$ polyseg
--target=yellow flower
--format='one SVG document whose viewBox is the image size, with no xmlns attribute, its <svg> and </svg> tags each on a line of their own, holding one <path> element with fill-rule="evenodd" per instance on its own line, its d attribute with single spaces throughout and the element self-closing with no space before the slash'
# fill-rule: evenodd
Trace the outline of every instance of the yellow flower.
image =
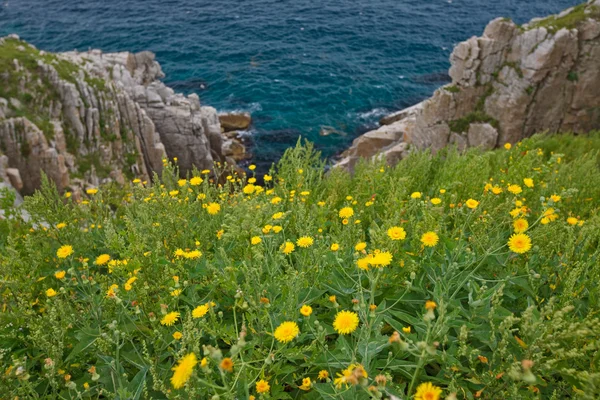
<svg viewBox="0 0 600 400">
<path fill-rule="evenodd" d="M 208 313 L 209 309 L 210 308 L 206 305 L 199 305 L 201 306 L 197 306 L 192 312 L 192 317 L 196 319 L 199 318 L 203 317 Z"/>
<path fill-rule="evenodd" d="M 110 255 L 106 254 L 100 254 L 96 259 L 94 263 L 97 265 L 103 265 L 107 263 L 111 258 Z"/>
<path fill-rule="evenodd" d="M 567 219 L 567 223 L 570 225 L 576 225 L 578 223 L 578 219 L 574 217 L 568 217 Z"/>
<path fill-rule="evenodd" d="M 271 225 L 266 225 L 262 228 L 262 232 L 265 234 L 267 234 L 272 230 L 273 226 Z"/>
<path fill-rule="evenodd" d="M 58 258 L 64 259 L 71 255 L 74 251 L 72 246 L 68 245 L 63 245 L 58 249 L 56 254 Z"/>
<path fill-rule="evenodd" d="M 507 150 L 510 150 L 512 146 L 510 142 L 509 144 L 508 142 L 504 144 L 504 148 Z"/>
<path fill-rule="evenodd" d="M 248 168 L 250 168 L 248 169 L 252 171 L 256 169 L 256 166 L 252 164 L 251 166 L 250 164 Z"/>
<path fill-rule="evenodd" d="M 283 228 L 280 226 L 273 226 L 273 231 L 274 233 L 278 233 L 282 231 Z"/>
<path fill-rule="evenodd" d="M 318 375 L 318 379 L 323 381 L 328 379 L 329 375 L 329 372 L 326 370 L 321 370 Z"/>
<path fill-rule="evenodd" d="M 181 332 L 177 331 L 172 334 L 174 335 L 172 335 L 175 340 L 180 340 L 183 336 L 183 334 Z"/>
<path fill-rule="evenodd" d="M 551 200 L 556 203 L 557 201 L 558 203 L 561 199 L 561 196 L 554 194 L 550 196 Z"/>
<path fill-rule="evenodd" d="M 401 227 L 400 227 L 395 226 L 388 229 L 387 232 L 388 237 L 392 240 L 404 240 L 406 237 L 406 231 Z"/>
<path fill-rule="evenodd" d="M 63 222 L 59 223 L 56 226 L 57 229 L 61 229 L 67 226 L 67 224 Z"/>
<path fill-rule="evenodd" d="M 172 297 L 177 297 L 181 294 L 182 290 L 180 289 L 176 289 L 174 290 L 170 293 Z"/>
<path fill-rule="evenodd" d="M 262 379 L 257 382 L 256 383 L 256 392 L 260 394 L 268 393 L 270 389 L 270 387 L 269 383 L 265 380 Z"/>
<path fill-rule="evenodd" d="M 427 382 L 421 384 L 418 386 L 414 396 L 414 400 L 439 400 L 442 392 L 442 388 L 435 386 L 429 382 Z"/>
<path fill-rule="evenodd" d="M 272 176 L 271 176 L 267 174 L 266 173 L 263 177 L 263 180 L 266 182 L 272 181 Z"/>
<path fill-rule="evenodd" d="M 342 224 L 344 225 L 348 225 L 349 221 L 349 220 L 345 218 L 343 219 L 342 220 Z"/>
<path fill-rule="evenodd" d="M 66 273 L 65 271 L 61 270 L 62 271 L 58 271 L 55 273 L 55 277 L 58 279 L 63 279 L 65 277 Z"/>
<path fill-rule="evenodd" d="M 423 197 L 421 196 L 423 195 L 419 192 L 413 192 L 410 196 L 411 198 L 416 199 Z"/>
<path fill-rule="evenodd" d="M 174 389 L 178 389 L 182 387 L 190 378 L 194 368 L 197 363 L 197 359 L 195 353 L 190 353 L 179 360 L 178 365 L 172 368 L 174 373 L 171 379 L 171 383 Z"/>
<path fill-rule="evenodd" d="M 255 192 L 256 186 L 252 184 L 246 184 L 248 185 L 244 186 L 242 190 L 244 194 L 248 194 L 249 195 Z"/>
<path fill-rule="evenodd" d="M 89 195 L 93 195 L 97 193 L 98 191 L 98 189 L 94 188 L 89 188 L 91 189 L 87 189 L 86 192 Z"/>
<path fill-rule="evenodd" d="M 513 235 L 509 238 L 508 245 L 510 250 L 516 253 L 522 254 L 530 250 L 532 246 L 530 237 L 527 235 L 522 233 L 518 233 Z"/>
<path fill-rule="evenodd" d="M 46 290 L 46 296 L 49 297 L 53 297 L 57 295 L 57 292 L 52 288 L 50 288 Z"/>
<path fill-rule="evenodd" d="M 180 315 L 180 313 L 174 311 L 167 314 L 161 319 L 160 323 L 163 325 L 168 326 L 172 326 L 179 319 Z"/>
<path fill-rule="evenodd" d="M 170 192 L 169 190 L 169 195 L 172 197 L 176 197 L 179 193 L 179 191 L 177 190 L 171 190 Z"/>
<path fill-rule="evenodd" d="M 331 243 L 330 249 L 333 251 L 338 251 L 340 247 L 338 243 L 333 243 L 332 245 Z"/>
<path fill-rule="evenodd" d="M 291 341 L 299 335 L 300 331 L 298 326 L 295 322 L 287 321 L 280 324 L 276 329 L 274 333 L 275 339 L 282 343 L 287 343 Z"/>
<path fill-rule="evenodd" d="M 253 236 L 251 239 L 251 244 L 254 245 L 260 244 L 262 241 L 262 239 L 258 236 Z"/>
<path fill-rule="evenodd" d="M 391 262 L 393 258 L 392 254 L 390 252 L 386 251 L 387 252 L 377 252 L 372 256 L 370 260 L 370 264 L 376 267 L 384 267 L 390 265 Z"/>
<path fill-rule="evenodd" d="M 421 238 L 421 241 L 425 247 L 432 247 L 436 246 L 439 240 L 439 236 L 435 232 L 431 231 L 424 233 Z"/>
<path fill-rule="evenodd" d="M 283 212 L 278 212 L 274 214 L 273 213 L 272 219 L 274 220 L 278 220 L 282 218 L 283 218 L 284 214 Z"/>
<path fill-rule="evenodd" d="M 496 195 L 497 195 L 503 192 L 503 189 L 502 188 L 498 186 L 494 186 L 493 188 L 492 186 L 492 193 Z"/>
<path fill-rule="evenodd" d="M 208 213 L 211 215 L 215 215 L 218 214 L 221 209 L 221 207 L 218 203 L 212 202 L 208 204 L 206 208 Z"/>
<path fill-rule="evenodd" d="M 437 205 L 441 203 L 443 201 L 439 198 L 433 198 L 429 201 L 434 205 Z"/>
<path fill-rule="evenodd" d="M 203 181 L 203 179 L 199 177 L 194 177 L 190 179 L 190 185 L 193 186 L 199 186 Z"/>
<path fill-rule="evenodd" d="M 334 329 L 340 334 L 349 334 L 355 331 L 359 324 L 359 320 L 358 316 L 355 312 L 349 311 L 344 310 L 337 313 L 334 320 L 333 325 Z"/>
<path fill-rule="evenodd" d="M 205 368 L 208 364 L 208 360 L 205 356 L 200 362 L 200 366 L 203 368 Z"/>
<path fill-rule="evenodd" d="M 467 207 L 471 209 L 475 209 L 479 204 L 480 203 L 476 200 L 472 199 L 468 199 L 465 203 Z"/>
<path fill-rule="evenodd" d="M 344 219 L 352 217 L 354 214 L 354 212 L 352 208 L 350 207 L 345 207 L 341 209 L 340 209 L 338 214 L 339 216 L 339 218 L 343 218 Z"/>
<path fill-rule="evenodd" d="M 294 250 L 295 249 L 295 245 L 292 242 L 288 241 L 286 242 L 280 246 L 280 250 L 285 254 L 287 255 L 291 254 Z"/>
<path fill-rule="evenodd" d="M 409 325 L 408 327 L 404 327 L 402 328 L 403 332 L 407 334 L 411 333 L 411 328 Z"/>
<path fill-rule="evenodd" d="M 355 245 L 355 250 L 359 252 L 364 250 L 367 246 L 368 245 L 364 242 L 360 242 Z"/>
<path fill-rule="evenodd" d="M 299 247 L 306 248 L 310 247 L 312 246 L 314 241 L 313 240 L 311 237 L 307 236 L 303 236 L 298 239 L 296 243 Z"/>
<path fill-rule="evenodd" d="M 311 315 L 313 311 L 312 307 L 308 305 L 304 305 L 300 308 L 300 312 L 303 316 L 307 317 Z"/>
<path fill-rule="evenodd" d="M 178 186 L 182 187 L 186 185 L 187 184 L 187 180 L 185 179 L 182 179 L 178 180 Z"/>
<path fill-rule="evenodd" d="M 522 188 L 518 185 L 514 184 L 508 186 L 508 191 L 511 193 L 516 195 L 521 193 L 522 192 Z"/>
<path fill-rule="evenodd" d="M 523 181 L 526 187 L 530 188 L 534 187 L 534 183 L 533 179 L 529 178 L 524 178 Z"/>
<path fill-rule="evenodd" d="M 524 232 L 528 229 L 529 225 L 528 226 L 528 221 L 522 218 L 521 218 L 519 219 L 518 219 L 513 222 L 513 226 L 514 230 L 516 233 L 520 233 Z"/>
<path fill-rule="evenodd" d="M 233 372 L 233 368 L 234 364 L 231 358 L 227 357 L 223 359 L 220 364 L 220 368 L 228 372 Z"/>
<path fill-rule="evenodd" d="M 425 304 L 425 308 L 428 310 L 434 310 L 437 306 L 437 304 L 433 301 L 431 300 L 427 300 Z"/>
<path fill-rule="evenodd" d="M 301 386 L 299 386 L 299 389 L 306 391 L 310 390 L 312 386 L 312 383 L 310 377 L 305 377 L 307 378 L 303 378 L 303 382 Z"/>
<path fill-rule="evenodd" d="M 283 198 L 275 196 L 277 197 L 273 197 L 270 202 L 274 205 L 278 204 L 283 200 L 281 199 Z"/>
</svg>

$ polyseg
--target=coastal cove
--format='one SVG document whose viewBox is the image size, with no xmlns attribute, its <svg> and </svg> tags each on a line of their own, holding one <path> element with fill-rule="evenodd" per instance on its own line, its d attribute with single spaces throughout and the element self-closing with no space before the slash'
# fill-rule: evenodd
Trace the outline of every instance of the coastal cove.
<svg viewBox="0 0 600 400">
<path fill-rule="evenodd" d="M 254 162 L 264 167 L 277 160 L 285 148 L 295 143 L 299 135 L 311 139 L 327 157 L 347 148 L 355 137 L 373 127 L 382 115 L 415 103 L 431 95 L 436 88 L 446 83 L 449 56 L 455 44 L 481 32 L 488 22 L 498 16 L 508 16 L 520 24 L 536 16 L 551 14 L 578 3 L 570 0 L 493 2 L 489 1 L 441 1 L 433 3 L 410 1 L 343 2 L 335 0 L 317 8 L 308 1 L 278 2 L 262 0 L 243 5 L 233 1 L 199 4 L 190 1 L 173 3 L 153 1 L 120 3 L 111 0 L 100 3 L 87 0 L 72 4 L 56 1 L 23 0 L 16 2 L 4 2 L 0 7 L 0 36 L 15 32 L 38 48 L 50 51 L 84 50 L 98 48 L 106 52 L 149 50 L 155 52 L 165 74 L 165 83 L 177 92 L 198 94 L 203 105 L 213 106 L 219 111 L 243 110 L 252 112 L 254 122 L 249 133 L 252 137 Z M 345 134 L 320 135 L 321 127 L 330 127 Z"/>
</svg>

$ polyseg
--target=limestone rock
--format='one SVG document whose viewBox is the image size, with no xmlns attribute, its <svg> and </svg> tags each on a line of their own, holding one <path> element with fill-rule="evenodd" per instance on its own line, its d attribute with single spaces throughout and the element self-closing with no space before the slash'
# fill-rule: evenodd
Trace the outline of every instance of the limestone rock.
<svg viewBox="0 0 600 400">
<path fill-rule="evenodd" d="M 244 130 L 248 129 L 251 123 L 251 117 L 249 113 L 225 113 L 218 116 L 221 126 L 225 132 L 237 130 Z"/>
<path fill-rule="evenodd" d="M 582 133 L 600 128 L 600 15 L 595 6 L 600 4 L 600 0 L 589 0 L 580 21 L 572 19 L 572 10 L 566 10 L 557 16 L 535 19 L 520 28 L 507 19 L 498 18 L 490 22 L 481 37 L 473 37 L 457 45 L 450 57 L 451 66 L 449 72 L 453 83 L 435 91 L 432 97 L 414 106 L 382 118 L 380 128 L 359 136 L 335 166 L 352 169 L 360 157 L 372 158 L 376 153 L 384 157 L 393 148 L 402 149 L 398 153 L 402 158 L 404 144 L 435 152 L 448 144 L 454 144 L 461 151 L 471 146 L 489 149 L 507 142 L 513 143 L 539 132 L 572 131 Z M 569 18 L 573 28 L 556 30 L 551 22 L 561 18 Z M 383 127 L 401 132 L 401 135 L 380 137 Z M 451 132 L 460 129 L 466 132 Z"/>
</svg>

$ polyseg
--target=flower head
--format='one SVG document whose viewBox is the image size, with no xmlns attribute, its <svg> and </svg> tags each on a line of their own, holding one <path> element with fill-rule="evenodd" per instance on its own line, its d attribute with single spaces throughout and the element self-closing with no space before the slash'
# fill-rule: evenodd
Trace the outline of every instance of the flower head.
<svg viewBox="0 0 600 400">
<path fill-rule="evenodd" d="M 265 380 L 262 379 L 257 382 L 256 383 L 256 392 L 260 394 L 268 393 L 270 391 L 270 387 L 269 383 Z"/>
<path fill-rule="evenodd" d="M 221 207 L 218 203 L 212 202 L 208 204 L 206 208 L 207 212 L 211 215 L 215 215 L 219 213 L 221 209 Z"/>
<path fill-rule="evenodd" d="M 174 389 L 178 389 L 182 387 L 190 378 L 194 367 L 197 363 L 197 359 L 195 353 L 190 353 L 179 360 L 178 365 L 172 368 L 174 373 L 171 379 L 171 383 Z"/>
<path fill-rule="evenodd" d="M 280 250 L 285 254 L 287 255 L 291 254 L 294 250 L 295 249 L 295 245 L 292 242 L 288 241 L 286 242 L 280 246 Z"/>
<path fill-rule="evenodd" d="M 225 358 L 224 357 L 220 364 L 220 368 L 228 372 L 233 372 L 233 368 L 234 364 L 232 359 L 228 357 Z"/>
<path fill-rule="evenodd" d="M 72 246 L 70 245 L 63 245 L 58 249 L 56 254 L 58 258 L 64 259 L 71 255 L 74 251 Z"/>
<path fill-rule="evenodd" d="M 413 199 L 416 199 L 421 198 L 422 194 L 419 192 L 414 192 L 409 196 Z"/>
<path fill-rule="evenodd" d="M 299 238 L 296 243 L 299 247 L 306 248 L 307 248 L 313 245 L 313 241 L 314 242 L 312 238 L 308 236 L 303 236 Z"/>
<path fill-rule="evenodd" d="M 331 251 L 338 251 L 340 247 L 338 243 L 332 243 L 330 247 Z"/>
<path fill-rule="evenodd" d="M 66 273 L 64 270 L 59 271 L 55 272 L 55 274 L 54 274 L 57 279 L 63 279 L 65 277 Z"/>
<path fill-rule="evenodd" d="M 518 233 L 511 236 L 508 241 L 508 246 L 510 250 L 516 253 L 521 254 L 526 252 L 530 250 L 532 246 L 530 237 L 523 233 Z"/>
<path fill-rule="evenodd" d="M 468 199 L 465 203 L 467 207 L 471 209 L 475 209 L 479 204 L 480 203 L 476 200 L 472 199 Z"/>
<path fill-rule="evenodd" d="M 251 244 L 254 245 L 260 244 L 262 241 L 262 239 L 258 236 L 253 236 L 251 239 Z"/>
<path fill-rule="evenodd" d="M 514 231 L 517 233 L 521 233 L 524 232 L 528 229 L 529 225 L 527 220 L 523 218 L 519 218 L 514 221 L 513 224 Z"/>
<path fill-rule="evenodd" d="M 388 229 L 387 232 L 388 237 L 392 240 L 404 240 L 406 237 L 406 231 L 401 227 L 400 227 L 395 226 Z"/>
<path fill-rule="evenodd" d="M 287 321 L 280 324 L 276 329 L 274 333 L 275 339 L 282 343 L 287 343 L 291 341 L 299 335 L 300 331 L 298 326 L 295 322 Z"/>
<path fill-rule="evenodd" d="M 195 319 L 204 317 L 208 312 L 209 308 L 208 305 L 201 305 L 194 308 L 194 310 L 192 312 L 192 317 Z"/>
<path fill-rule="evenodd" d="M 344 310 L 337 313 L 334 320 L 333 325 L 334 329 L 340 334 L 349 334 L 355 331 L 359 324 L 359 320 L 358 316 L 355 312 L 349 311 Z"/>
<path fill-rule="evenodd" d="M 365 250 L 365 249 L 367 246 L 368 245 L 364 242 L 360 242 L 355 245 L 355 250 L 359 252 Z"/>
<path fill-rule="evenodd" d="M 431 231 L 424 233 L 421 238 L 421 241 L 424 246 L 428 247 L 432 247 L 436 246 L 439 240 L 439 237 L 436 232 Z"/>
<path fill-rule="evenodd" d="M 354 214 L 354 210 L 350 207 L 345 207 L 341 209 L 340 210 L 338 214 L 339 218 L 349 218 L 353 216 Z"/>
<path fill-rule="evenodd" d="M 419 385 L 415 393 L 414 400 L 439 400 L 442 392 L 442 388 L 434 386 L 431 382 L 426 382 Z"/>
<path fill-rule="evenodd" d="M 300 308 L 300 312 L 303 316 L 307 317 L 311 315 L 313 311 L 312 307 L 308 305 L 304 305 Z"/>
<path fill-rule="evenodd" d="M 100 254 L 96 259 L 94 263 L 97 265 L 103 265 L 107 263 L 110 260 L 111 256 L 107 254 Z"/>
<path fill-rule="evenodd" d="M 516 195 L 521 193 L 522 192 L 522 188 L 518 185 L 514 184 L 508 186 L 508 191 L 511 193 Z"/>
<path fill-rule="evenodd" d="M 180 313 L 174 311 L 167 314 L 161 319 L 160 323 L 163 325 L 168 326 L 172 326 L 179 319 L 180 315 Z"/>
<path fill-rule="evenodd" d="M 52 288 L 50 288 L 46 290 L 46 296 L 49 297 L 53 297 L 57 295 L 57 292 Z"/>
<path fill-rule="evenodd" d="M 438 205 L 443 201 L 439 198 L 433 198 L 429 201 L 434 205 Z"/>
</svg>

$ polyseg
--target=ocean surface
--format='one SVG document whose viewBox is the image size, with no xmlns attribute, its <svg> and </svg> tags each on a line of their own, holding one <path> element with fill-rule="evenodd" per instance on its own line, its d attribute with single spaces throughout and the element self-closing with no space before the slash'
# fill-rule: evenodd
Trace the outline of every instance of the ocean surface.
<svg viewBox="0 0 600 400">
<path fill-rule="evenodd" d="M 165 82 L 178 91 L 198 94 L 202 102 L 221 111 L 243 110 L 252 112 L 254 123 L 248 134 L 253 144 L 254 162 L 263 167 L 278 159 L 284 150 L 295 143 L 300 135 L 316 143 L 326 157 L 332 155 L 348 146 L 354 137 L 375 126 L 382 115 L 413 104 L 429 96 L 438 87 L 447 82 L 448 58 L 455 44 L 474 35 L 480 35 L 488 21 L 498 16 L 509 17 L 521 24 L 535 17 L 556 13 L 581 1 L 571 0 L 202 0 L 0 0 L 0 35 L 16 33 L 39 48 L 51 51 L 83 50 L 100 47 L 104 52 L 153 50 L 166 75 Z M 323 126 L 338 132 L 332 135 L 320 136 Z"/>
</svg>

